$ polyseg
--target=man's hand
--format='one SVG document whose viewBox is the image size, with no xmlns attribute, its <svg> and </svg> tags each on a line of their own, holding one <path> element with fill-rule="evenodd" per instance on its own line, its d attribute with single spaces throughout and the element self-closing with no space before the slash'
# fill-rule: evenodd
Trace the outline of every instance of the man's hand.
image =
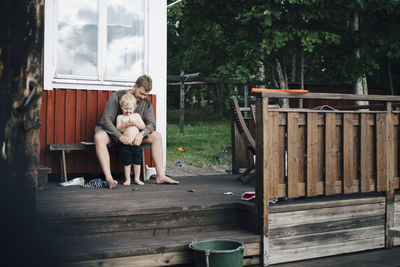
<svg viewBox="0 0 400 267">
<path fill-rule="evenodd" d="M 136 136 L 134 142 L 133 140 L 133 145 L 136 146 L 142 145 L 141 144 L 144 137 L 143 132 L 139 132 Z"/>
<path fill-rule="evenodd" d="M 130 137 L 123 135 L 119 138 L 119 140 L 120 142 L 125 145 L 132 145 L 132 141 Z"/>
</svg>

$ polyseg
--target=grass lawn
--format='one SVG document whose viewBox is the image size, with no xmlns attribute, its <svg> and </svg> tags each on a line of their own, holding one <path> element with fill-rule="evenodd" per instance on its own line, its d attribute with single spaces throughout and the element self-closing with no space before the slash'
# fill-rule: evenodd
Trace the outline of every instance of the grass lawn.
<svg viewBox="0 0 400 267">
<path fill-rule="evenodd" d="M 215 157 L 223 148 L 231 146 L 230 125 L 230 120 L 224 117 L 197 111 L 185 111 L 185 120 L 184 135 L 181 135 L 179 131 L 179 110 L 168 110 L 167 143 L 167 161 L 174 162 L 181 160 L 183 164 L 192 165 L 197 162 L 202 162 L 206 164 L 221 165 L 215 158 Z M 177 148 L 182 146 L 185 152 L 180 152 Z"/>
</svg>

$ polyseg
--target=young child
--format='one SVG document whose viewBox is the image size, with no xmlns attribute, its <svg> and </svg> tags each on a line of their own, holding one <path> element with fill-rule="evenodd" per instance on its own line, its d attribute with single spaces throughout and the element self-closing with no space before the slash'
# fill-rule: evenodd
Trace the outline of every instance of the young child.
<svg viewBox="0 0 400 267">
<path fill-rule="evenodd" d="M 135 137 L 139 132 L 139 130 L 145 129 L 145 124 L 141 117 L 138 113 L 133 113 L 137 105 L 137 101 L 136 97 L 129 93 L 124 94 L 120 101 L 120 106 L 123 114 L 117 116 L 116 121 L 116 128 L 126 136 L 129 137 L 131 144 L 134 141 Z M 124 169 L 125 181 L 123 185 L 131 185 L 131 165 L 133 165 L 134 171 L 134 182 L 139 185 L 144 185 L 144 183 L 140 181 L 140 171 L 142 160 L 143 147 L 141 146 L 122 145 L 122 152 L 124 164 Z"/>
</svg>

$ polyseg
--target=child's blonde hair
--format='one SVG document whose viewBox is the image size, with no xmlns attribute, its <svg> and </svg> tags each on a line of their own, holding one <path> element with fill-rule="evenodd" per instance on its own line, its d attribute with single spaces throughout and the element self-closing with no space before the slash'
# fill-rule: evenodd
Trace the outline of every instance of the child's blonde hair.
<svg viewBox="0 0 400 267">
<path fill-rule="evenodd" d="M 129 93 L 126 93 L 121 97 L 120 102 L 119 101 L 121 107 L 125 106 L 130 104 L 134 106 L 133 107 L 135 110 L 137 106 L 137 100 L 135 96 Z"/>
</svg>

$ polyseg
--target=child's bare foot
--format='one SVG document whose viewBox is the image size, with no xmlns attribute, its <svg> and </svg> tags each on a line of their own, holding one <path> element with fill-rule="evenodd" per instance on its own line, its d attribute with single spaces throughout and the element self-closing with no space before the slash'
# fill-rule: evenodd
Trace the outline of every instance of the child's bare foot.
<svg viewBox="0 0 400 267">
<path fill-rule="evenodd" d="M 131 180 L 130 179 L 128 180 L 124 180 L 126 181 L 122 184 L 125 186 L 127 186 L 131 185 Z"/>
<path fill-rule="evenodd" d="M 176 185 L 179 184 L 179 181 L 173 180 L 173 179 L 168 177 L 164 175 L 165 176 L 156 177 L 156 183 L 159 184 L 172 184 Z"/>
<path fill-rule="evenodd" d="M 118 183 L 119 182 L 113 179 L 111 180 L 107 180 L 108 185 L 110 189 L 112 189 L 116 187 Z"/>
<path fill-rule="evenodd" d="M 139 180 L 141 179 L 135 179 L 134 182 L 139 185 L 143 185 L 145 184 L 141 181 Z"/>
</svg>

